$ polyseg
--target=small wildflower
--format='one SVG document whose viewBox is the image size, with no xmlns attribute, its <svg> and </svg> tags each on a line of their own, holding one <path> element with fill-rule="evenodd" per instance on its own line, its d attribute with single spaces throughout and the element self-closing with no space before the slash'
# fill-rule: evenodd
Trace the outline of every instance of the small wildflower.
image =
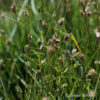
<svg viewBox="0 0 100 100">
<path fill-rule="evenodd" d="M 64 18 L 60 18 L 62 19 L 59 19 L 58 24 L 61 25 L 64 23 Z"/>
<path fill-rule="evenodd" d="M 16 3 L 13 3 L 11 7 L 11 9 L 15 14 L 16 12 Z"/>
<path fill-rule="evenodd" d="M 25 16 L 29 16 L 29 12 L 26 10 L 25 9 L 24 14 Z"/>
<path fill-rule="evenodd" d="M 87 77 L 92 76 L 96 76 L 97 73 L 96 72 L 94 69 L 90 69 L 87 75 L 85 76 Z"/>
<path fill-rule="evenodd" d="M 8 39 L 7 41 L 7 45 L 10 46 L 11 46 L 12 42 L 12 40 Z"/>
</svg>

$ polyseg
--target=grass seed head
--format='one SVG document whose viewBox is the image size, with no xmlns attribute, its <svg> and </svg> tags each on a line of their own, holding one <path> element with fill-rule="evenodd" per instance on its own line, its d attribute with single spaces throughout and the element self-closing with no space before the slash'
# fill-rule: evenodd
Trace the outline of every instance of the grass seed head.
<svg viewBox="0 0 100 100">
<path fill-rule="evenodd" d="M 25 16 L 29 16 L 29 14 L 28 10 L 25 10 L 24 13 Z"/>
<path fill-rule="evenodd" d="M 81 15 L 84 16 L 85 16 L 85 12 L 82 10 L 80 10 Z"/>
<path fill-rule="evenodd" d="M 44 65 L 46 63 L 46 59 L 42 59 L 44 60 L 41 60 L 40 65 Z"/>
<path fill-rule="evenodd" d="M 67 83 L 63 84 L 61 87 L 62 89 L 67 87 L 68 86 Z"/>
<path fill-rule="evenodd" d="M 60 64 L 63 65 L 63 60 L 61 56 L 58 58 Z"/>
<path fill-rule="evenodd" d="M 41 11 L 40 6 L 38 9 L 39 14 Z"/>
<path fill-rule="evenodd" d="M 85 58 L 84 54 L 80 53 L 80 57 L 82 61 L 83 60 L 84 62 Z"/>
<path fill-rule="evenodd" d="M 64 22 L 64 18 L 60 18 L 58 22 L 59 25 L 62 25 Z"/>
<path fill-rule="evenodd" d="M 43 19 L 42 21 L 42 26 L 45 27 L 46 25 L 46 23 Z"/>
<path fill-rule="evenodd" d="M 28 40 L 31 40 L 32 38 L 32 36 L 29 32 L 28 36 Z"/>
<path fill-rule="evenodd" d="M 100 39 L 100 33 L 97 28 L 96 30 L 95 28 L 94 34 L 95 32 L 96 39 Z"/>
<path fill-rule="evenodd" d="M 7 41 L 7 45 L 10 46 L 11 46 L 12 42 L 12 40 L 8 39 Z"/>
<path fill-rule="evenodd" d="M 96 73 L 95 69 L 90 69 L 87 75 L 85 76 L 87 77 L 92 76 L 96 76 L 97 73 Z"/>
<path fill-rule="evenodd" d="M 70 52 L 68 51 L 66 51 L 65 55 L 66 59 L 70 54 Z"/>
<path fill-rule="evenodd" d="M 54 47 L 52 46 L 48 46 L 47 51 L 48 55 L 51 56 L 52 55 L 54 51 Z"/>
<path fill-rule="evenodd" d="M 75 48 L 73 49 L 72 50 L 72 54 L 75 54 L 77 51 L 77 49 Z"/>
<path fill-rule="evenodd" d="M 27 61 L 26 64 L 26 66 L 31 67 L 31 65 L 32 65 L 30 61 Z"/>
<path fill-rule="evenodd" d="M 11 6 L 11 11 L 12 9 L 13 13 L 16 13 L 16 3 L 13 3 Z"/>
<path fill-rule="evenodd" d="M 98 9 L 96 1 L 93 1 L 93 5 L 96 9 L 97 7 Z"/>
<path fill-rule="evenodd" d="M 64 36 L 64 40 L 65 42 L 69 39 L 70 35 L 69 33 Z"/>
</svg>

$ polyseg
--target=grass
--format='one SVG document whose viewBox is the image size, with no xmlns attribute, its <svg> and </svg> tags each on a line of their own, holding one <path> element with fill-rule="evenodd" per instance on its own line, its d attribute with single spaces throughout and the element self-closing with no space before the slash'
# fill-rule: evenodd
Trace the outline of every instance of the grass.
<svg viewBox="0 0 100 100">
<path fill-rule="evenodd" d="M 88 1 L 84 4 L 85 3 L 80 3 L 80 0 L 21 0 L 10 0 L 6 8 L 6 4 L 7 0 L 4 1 L 6 2 L 1 1 L 0 5 L 2 5 L 0 9 L 0 99 L 3 100 L 62 100 L 74 100 L 78 99 L 83 100 L 99 100 L 100 98 L 100 66 L 100 25 L 100 6 L 99 8 L 100 3 L 99 0 L 92 0 Z M 99 36 L 97 36 L 97 31 L 99 34 Z M 95 29 L 99 30 L 94 32 Z M 80 14 L 80 9 L 82 11 Z"/>
</svg>

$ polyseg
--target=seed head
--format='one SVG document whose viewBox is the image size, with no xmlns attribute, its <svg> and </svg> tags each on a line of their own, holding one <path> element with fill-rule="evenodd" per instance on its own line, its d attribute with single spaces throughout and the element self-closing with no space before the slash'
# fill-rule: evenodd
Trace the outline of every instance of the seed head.
<svg viewBox="0 0 100 100">
<path fill-rule="evenodd" d="M 60 64 L 63 65 L 63 61 L 61 55 L 58 59 Z"/>
<path fill-rule="evenodd" d="M 70 55 L 70 54 L 69 50 L 68 52 L 67 50 L 65 54 L 66 58 Z"/>
<path fill-rule="evenodd" d="M 66 83 L 61 86 L 62 89 L 67 87 L 68 85 Z"/>
<path fill-rule="evenodd" d="M 32 65 L 30 61 L 27 61 L 26 64 L 26 66 L 30 67 Z"/>
<path fill-rule="evenodd" d="M 94 30 L 96 38 L 99 39 L 100 39 L 100 33 L 97 28 L 96 30 L 95 28 L 95 32 Z"/>
<path fill-rule="evenodd" d="M 92 76 L 96 76 L 97 73 L 96 72 L 94 69 L 90 69 L 87 75 L 85 76 L 87 77 Z"/>
<path fill-rule="evenodd" d="M 95 8 L 98 8 L 97 5 L 96 1 L 93 1 L 93 4 Z"/>
<path fill-rule="evenodd" d="M 12 40 L 8 39 L 7 41 L 7 45 L 10 46 L 11 46 L 12 42 Z"/>
<path fill-rule="evenodd" d="M 24 14 L 25 16 L 29 16 L 29 12 L 26 10 L 25 9 Z"/>
<path fill-rule="evenodd" d="M 54 44 L 55 49 L 58 50 L 59 48 L 58 44 Z"/>
<path fill-rule="evenodd" d="M 40 6 L 38 9 L 39 14 L 41 11 Z"/>
<path fill-rule="evenodd" d="M 84 54 L 80 53 L 80 57 L 82 61 L 83 60 L 84 62 L 85 59 Z"/>
<path fill-rule="evenodd" d="M 13 3 L 11 7 L 11 10 L 14 12 L 12 13 L 16 13 L 16 3 Z"/>
<path fill-rule="evenodd" d="M 32 36 L 29 32 L 28 36 L 28 40 L 31 40 L 32 38 Z"/>
<path fill-rule="evenodd" d="M 50 46 L 53 42 L 53 40 L 51 39 L 50 40 L 49 38 L 48 43 Z"/>
<path fill-rule="evenodd" d="M 20 86 L 16 86 L 16 90 L 18 93 L 22 93 L 22 90 Z"/>
<path fill-rule="evenodd" d="M 90 10 L 90 7 L 88 6 L 86 6 L 85 11 L 85 13 L 89 16 L 92 14 Z"/>
<path fill-rule="evenodd" d="M 42 18 L 41 19 L 40 17 L 39 22 L 42 23 Z"/>
<path fill-rule="evenodd" d="M 64 40 L 65 42 L 69 39 L 70 35 L 71 34 L 67 34 L 64 36 Z"/>
<path fill-rule="evenodd" d="M 48 55 L 51 56 L 52 55 L 54 51 L 54 47 L 52 46 L 48 46 L 47 51 Z"/>
<path fill-rule="evenodd" d="M 42 65 L 46 63 L 46 59 L 43 59 L 40 63 L 40 65 Z"/>
<path fill-rule="evenodd" d="M 76 54 L 77 50 L 78 49 L 73 48 L 75 49 L 72 49 L 72 53 L 73 55 Z"/>
<path fill-rule="evenodd" d="M 80 10 L 81 15 L 84 16 L 85 16 L 85 12 L 82 10 Z"/>
<path fill-rule="evenodd" d="M 58 22 L 59 25 L 62 25 L 64 22 L 64 18 L 60 18 Z"/>
<path fill-rule="evenodd" d="M 46 23 L 43 19 L 42 21 L 42 26 L 45 27 L 46 25 Z"/>
<path fill-rule="evenodd" d="M 82 6 L 85 5 L 86 1 L 87 0 L 80 0 L 80 2 Z"/>
</svg>

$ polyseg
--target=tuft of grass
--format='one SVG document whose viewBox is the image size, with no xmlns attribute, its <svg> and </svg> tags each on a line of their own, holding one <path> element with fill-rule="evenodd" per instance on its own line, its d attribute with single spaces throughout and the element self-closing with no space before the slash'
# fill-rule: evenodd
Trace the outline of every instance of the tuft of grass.
<svg viewBox="0 0 100 100">
<path fill-rule="evenodd" d="M 100 79 L 100 37 L 100 6 L 99 8 L 100 3 L 99 0 L 71 0 L 19 0 L 8 0 L 0 1 L 0 100 L 11 100 L 63 100 L 80 99 L 85 100 L 83 99 L 89 100 L 87 99 L 99 100 L 100 96 L 100 87 L 99 83 Z"/>
</svg>

